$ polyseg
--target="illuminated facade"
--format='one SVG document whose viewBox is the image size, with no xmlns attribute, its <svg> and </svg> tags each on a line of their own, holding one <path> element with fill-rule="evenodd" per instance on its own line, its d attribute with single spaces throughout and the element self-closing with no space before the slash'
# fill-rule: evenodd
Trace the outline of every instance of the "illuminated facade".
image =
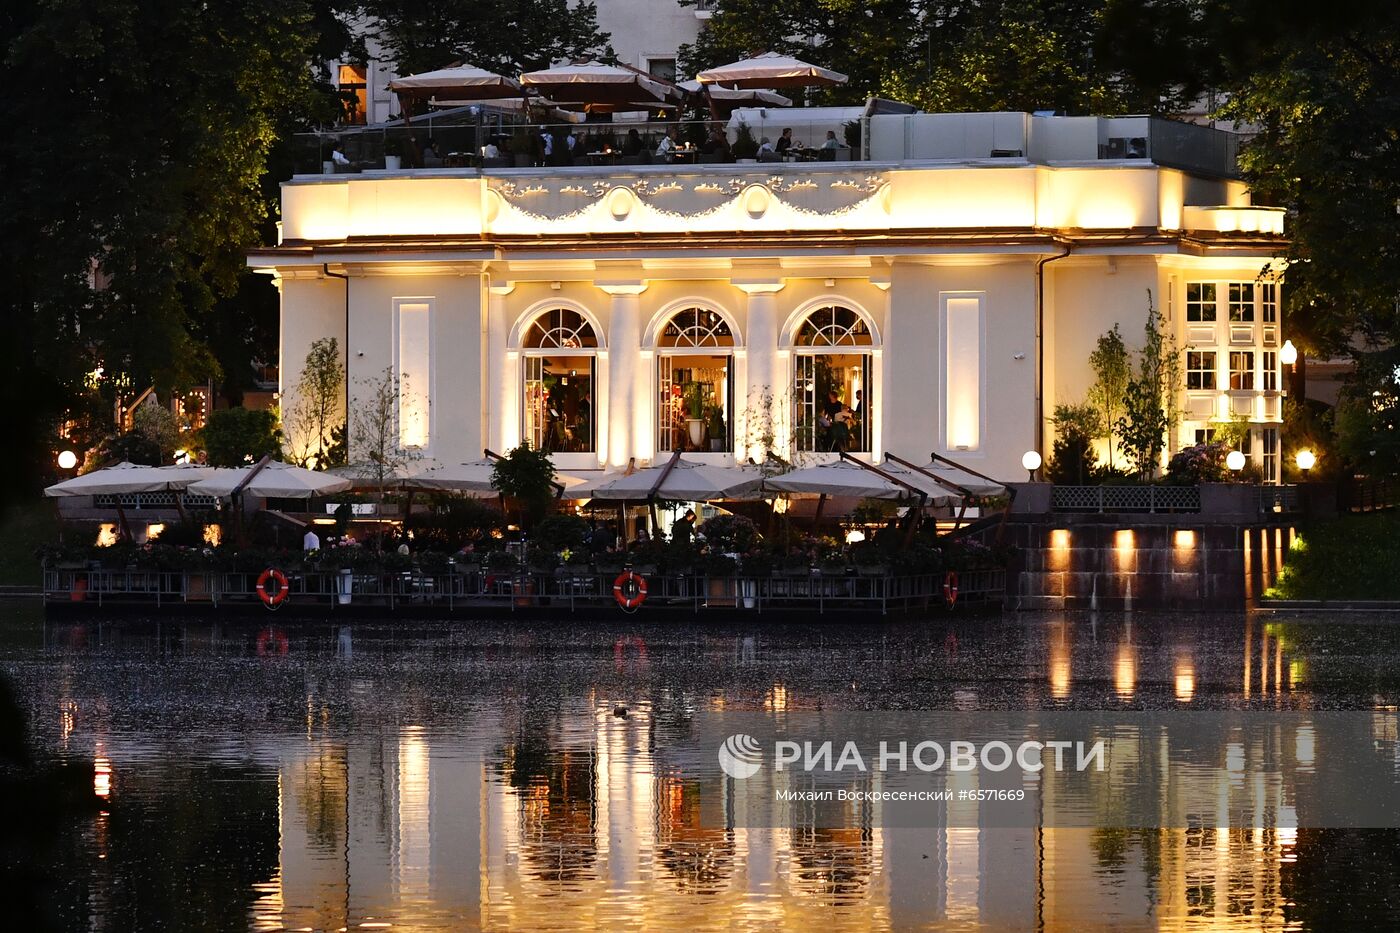
<svg viewBox="0 0 1400 933">
<path fill-rule="evenodd" d="M 966 141 L 960 154 L 928 149 L 913 121 L 872 127 L 871 162 L 732 165 L 587 166 L 489 171 L 447 169 L 297 177 L 284 186 L 281 240 L 249 261 L 275 276 L 282 295 L 283 406 L 289 405 L 310 342 L 333 335 L 345 346 L 352 392 L 390 368 L 401 377 L 400 441 L 439 461 L 465 460 L 526 442 L 552 450 L 561 469 L 612 469 L 686 450 L 717 460 L 843 450 L 878 461 L 887 452 L 918 459 L 933 450 L 997 475 L 1018 476 L 1023 451 L 1050 448 L 1048 417 L 1056 404 L 1082 401 L 1092 379 L 1086 362 L 1098 336 L 1118 323 L 1130 345 L 1140 342 L 1149 300 L 1164 315 L 1181 351 L 1184 417 L 1172 449 L 1204 439 L 1226 419 L 1252 424 L 1250 455 L 1267 476 L 1277 477 L 1280 406 L 1280 283 L 1260 275 L 1284 242 L 1281 211 L 1251 206 L 1244 184 L 1098 146 L 1096 158 L 1069 145 L 1073 132 L 1100 135 L 1111 121 L 958 114 L 965 141 L 1020 120 L 1023 150 Z"/>
</svg>

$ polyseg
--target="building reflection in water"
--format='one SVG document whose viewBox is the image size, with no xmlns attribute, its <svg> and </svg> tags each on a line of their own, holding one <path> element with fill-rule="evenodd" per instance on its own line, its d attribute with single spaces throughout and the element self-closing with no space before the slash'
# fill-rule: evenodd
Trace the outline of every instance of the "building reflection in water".
<svg viewBox="0 0 1400 933">
<path fill-rule="evenodd" d="M 239 768 L 192 772 L 182 793 L 210 798 L 197 820 L 236 835 L 238 813 L 248 837 L 243 908 L 255 929 L 374 929 L 377 923 L 419 929 L 630 927 L 657 931 L 760 926 L 838 931 L 941 925 L 1060 930 L 1136 927 L 1272 930 L 1296 929 L 1289 875 L 1300 867 L 1300 834 L 1289 827 L 1294 790 L 1278 779 L 1246 775 L 1241 763 L 1256 750 L 1230 748 L 1216 768 L 1168 768 L 1168 747 L 1147 734 L 1115 748 L 1112 772 L 1086 775 L 1092 804 L 1104 822 L 1115 817 L 1124 781 L 1161 787 L 1164 812 L 1191 800 L 1217 800 L 1220 805 L 1185 814 L 1184 827 L 1159 831 L 986 828 L 987 802 L 949 800 L 930 828 L 884 829 L 878 805 L 851 806 L 847 828 L 826 829 L 799 818 L 789 829 L 726 829 L 726 816 L 741 816 L 760 782 L 707 783 L 659 770 L 653 751 L 684 727 L 687 710 L 733 705 L 785 716 L 809 703 L 805 693 L 769 680 L 748 694 L 683 696 L 659 690 L 649 699 L 610 696 L 603 688 L 551 706 L 462 716 L 451 731 L 391 717 L 336 730 L 323 701 L 307 692 L 305 731 L 251 736 Z M 1081 666 L 1106 676 L 1105 693 L 1128 701 L 1157 688 L 1167 702 L 1192 702 L 1209 689 L 1246 689 L 1269 698 L 1294 689 L 1306 658 L 1294 655 L 1287 627 L 1254 622 L 1218 666 L 1179 642 L 1133 641 L 1129 632 L 1079 640 Z M 129 737 L 102 737 L 93 788 L 114 798 L 141 785 L 140 750 Z M 1034 682 L 1044 666 L 1052 699 L 1068 698 L 1073 681 L 1074 626 L 1062 619 L 1043 628 Z M 1305 722 L 1275 739 L 1303 768 L 1326 753 L 1325 737 Z M 137 844 L 101 816 L 93 829 L 103 857 Z M 1393 708 L 1377 702 L 1376 741 L 1395 742 Z M 1255 828 L 1229 829 L 1226 805 L 1243 799 Z M 117 889 L 123 882 L 114 857 L 88 883 Z M 66 697 L 54 708 L 65 738 L 80 710 Z M 1057 783 L 1028 782 L 1046 810 L 1057 806 Z M 976 789 L 975 775 L 950 775 L 950 790 Z"/>
</svg>

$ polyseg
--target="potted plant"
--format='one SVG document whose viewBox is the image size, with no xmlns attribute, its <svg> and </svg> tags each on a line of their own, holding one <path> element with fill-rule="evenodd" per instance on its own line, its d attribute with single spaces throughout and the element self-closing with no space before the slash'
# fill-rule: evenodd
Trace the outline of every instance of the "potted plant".
<svg viewBox="0 0 1400 933">
<path fill-rule="evenodd" d="M 736 132 L 736 140 L 732 148 L 736 163 L 752 163 L 756 162 L 758 150 L 758 144 L 750 127 L 746 123 L 740 122 Z"/>
<path fill-rule="evenodd" d="M 703 442 L 705 423 L 702 385 L 698 382 L 692 381 L 685 384 L 683 390 L 683 395 L 687 416 L 687 429 L 691 447 L 698 450 Z"/>
<path fill-rule="evenodd" d="M 709 437 L 709 444 L 711 452 L 722 452 L 726 446 L 726 425 L 721 408 L 716 405 L 709 408 L 707 428 Z"/>
<path fill-rule="evenodd" d="M 390 136 L 386 138 L 384 145 L 385 161 L 385 169 L 391 171 L 396 171 L 400 169 L 402 164 L 403 144 L 399 138 Z"/>
<path fill-rule="evenodd" d="M 513 156 L 515 167 L 532 167 L 535 163 L 534 151 L 536 139 L 525 128 L 519 128 L 512 134 L 510 142 L 510 150 Z"/>
</svg>

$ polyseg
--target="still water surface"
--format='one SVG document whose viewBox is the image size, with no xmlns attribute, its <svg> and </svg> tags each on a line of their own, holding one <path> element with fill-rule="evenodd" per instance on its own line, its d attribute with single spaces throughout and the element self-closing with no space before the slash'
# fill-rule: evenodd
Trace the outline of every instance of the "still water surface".
<svg viewBox="0 0 1400 933">
<path fill-rule="evenodd" d="M 405 621 L 285 624 L 268 634 L 257 621 L 195 619 L 44 620 L 35 607 L 0 607 L 0 663 L 30 711 L 34 743 L 45 756 L 82 762 L 103 800 L 102 812 L 79 819 L 45 858 L 56 923 L 67 929 L 446 930 L 468 929 L 801 930 L 1278 930 L 1400 928 L 1400 833 L 1381 831 L 991 829 L 720 829 L 701 819 L 700 791 L 653 767 L 657 736 L 698 710 L 1065 709 L 1385 709 L 1400 703 L 1400 627 L 1395 620 L 1043 615 L 959 622 L 609 625 L 562 620 L 559 625 Z"/>
</svg>

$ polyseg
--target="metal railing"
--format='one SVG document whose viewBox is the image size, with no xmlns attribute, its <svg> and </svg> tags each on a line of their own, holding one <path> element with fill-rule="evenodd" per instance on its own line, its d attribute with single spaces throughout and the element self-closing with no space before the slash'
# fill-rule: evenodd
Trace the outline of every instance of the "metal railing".
<svg viewBox="0 0 1400 933">
<path fill-rule="evenodd" d="M 1240 137 L 1234 133 L 1212 127 L 1156 117 L 1148 121 L 1150 159 L 1156 164 L 1195 173 L 1230 178 L 1240 178 L 1238 163 Z"/>
<path fill-rule="evenodd" d="M 1200 490 L 1197 486 L 1148 485 L 1144 486 L 1073 486 L 1056 484 L 1052 492 L 1052 512 L 1114 513 L 1199 512 L 1201 507 Z"/>
<path fill-rule="evenodd" d="M 1261 515 L 1268 515 L 1280 513 L 1291 513 L 1299 510 L 1299 493 L 1296 485 L 1279 485 L 1275 486 L 1261 486 L 1257 488 L 1258 500 L 1258 510 Z"/>
<path fill-rule="evenodd" d="M 287 571 L 288 594 L 283 604 L 328 607 L 344 603 L 387 607 L 494 608 L 515 609 L 545 607 L 572 610 L 615 606 L 612 571 L 563 567 L 553 572 L 466 570 L 432 574 L 416 570 L 390 573 Z M 879 611 L 925 609 L 945 603 L 946 574 L 899 575 L 805 571 L 764 576 L 716 576 L 688 573 L 647 573 L 647 606 L 699 611 L 719 608 L 761 611 L 781 609 Z M 259 572 L 134 570 L 56 565 L 43 568 L 44 599 L 51 603 L 230 605 L 256 603 Z M 957 576 L 958 603 L 988 603 L 1002 599 L 1006 572 L 1000 568 L 964 571 Z"/>
<path fill-rule="evenodd" d="M 113 495 L 94 495 L 93 500 L 94 507 L 114 509 L 119 507 L 127 510 L 176 509 L 178 493 L 169 491 Z M 217 497 L 198 495 L 183 495 L 183 507 L 191 510 L 218 508 Z"/>
</svg>

